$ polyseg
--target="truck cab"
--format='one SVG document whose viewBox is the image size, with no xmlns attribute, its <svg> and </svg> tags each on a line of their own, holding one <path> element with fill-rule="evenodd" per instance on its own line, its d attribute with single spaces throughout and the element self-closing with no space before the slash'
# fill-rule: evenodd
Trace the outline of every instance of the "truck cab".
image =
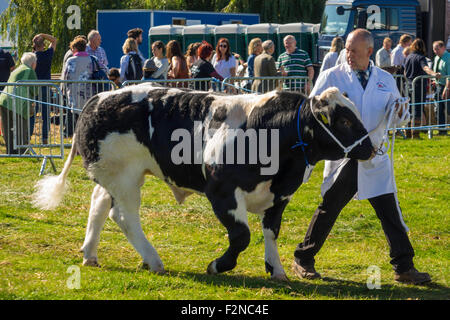
<svg viewBox="0 0 450 320">
<path fill-rule="evenodd" d="M 330 49 L 332 39 L 336 36 L 340 36 L 345 40 L 348 34 L 356 28 L 364 28 L 370 30 L 374 38 L 374 53 L 372 58 L 373 60 L 376 52 L 382 47 L 383 39 L 389 36 L 393 41 L 393 49 L 397 44 L 402 34 L 411 34 L 414 38 L 420 36 L 421 24 L 421 16 L 420 3 L 416 0 L 331 0 L 326 2 L 319 33 L 318 47 L 318 61 L 321 63 L 325 55 Z"/>
</svg>

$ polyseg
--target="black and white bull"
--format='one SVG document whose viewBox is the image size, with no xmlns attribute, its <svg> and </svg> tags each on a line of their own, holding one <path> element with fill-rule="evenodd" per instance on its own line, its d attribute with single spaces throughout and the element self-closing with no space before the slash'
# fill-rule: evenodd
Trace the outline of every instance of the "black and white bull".
<svg viewBox="0 0 450 320">
<path fill-rule="evenodd" d="M 206 272 L 215 274 L 234 269 L 238 256 L 249 244 L 250 232 L 247 221 L 247 211 L 260 214 L 265 242 L 265 268 L 275 279 L 287 279 L 280 260 L 276 242 L 280 229 L 282 214 L 286 206 L 303 181 L 307 161 L 312 165 L 323 159 L 338 159 L 344 156 L 343 150 L 317 122 L 322 120 L 333 135 L 346 147 L 367 134 L 354 105 L 335 88 L 327 90 L 319 97 L 308 99 L 301 94 L 292 92 L 272 92 L 262 95 L 247 95 L 231 96 L 144 84 L 96 95 L 87 102 L 79 118 L 71 152 L 60 175 L 46 178 L 38 182 L 38 190 L 35 194 L 35 204 L 42 209 L 54 209 L 62 199 L 70 166 L 76 153 L 80 153 L 89 177 L 97 183 L 93 191 L 85 241 L 82 247 L 84 265 L 97 265 L 97 249 L 100 232 L 108 215 L 118 224 L 134 247 L 142 257 L 144 265 L 154 272 L 164 272 L 163 262 L 144 234 L 139 219 L 140 191 L 146 174 L 152 174 L 164 180 L 171 189 L 179 204 L 192 192 L 206 195 L 216 216 L 228 231 L 229 247 L 223 255 L 209 264 Z M 371 157 L 373 150 L 370 138 L 366 138 L 347 155 L 351 158 L 365 160 Z M 244 134 L 244 149 L 238 147 L 240 137 L 226 134 L 232 129 L 240 129 Z M 301 138 L 306 145 L 305 149 L 292 147 L 298 143 L 298 119 L 300 124 Z M 183 132 L 192 135 L 187 144 L 184 137 Z M 193 152 L 179 147 L 192 146 Z M 267 157 L 252 157 L 254 152 Z M 200 136 L 200 144 L 195 140 Z"/>
</svg>

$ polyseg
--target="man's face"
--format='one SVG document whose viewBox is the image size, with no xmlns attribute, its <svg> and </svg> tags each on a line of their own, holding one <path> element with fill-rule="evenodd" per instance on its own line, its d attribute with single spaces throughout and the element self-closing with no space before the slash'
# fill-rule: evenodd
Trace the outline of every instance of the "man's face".
<svg viewBox="0 0 450 320">
<path fill-rule="evenodd" d="M 370 57 L 374 49 L 369 47 L 367 41 L 363 37 L 359 36 L 355 36 L 352 34 L 347 38 L 346 45 L 346 55 L 347 61 L 350 66 L 353 70 L 366 70 L 369 64 Z"/>
<path fill-rule="evenodd" d="M 287 38 L 289 39 L 284 40 L 284 46 L 285 48 L 287 53 L 290 54 L 294 52 L 296 47 L 296 40 L 292 38 Z"/>
<path fill-rule="evenodd" d="M 100 47 L 101 43 L 101 37 L 99 34 L 97 35 L 94 37 L 93 37 L 92 41 L 92 45 L 96 47 L 96 48 L 99 47 Z"/>
<path fill-rule="evenodd" d="M 405 48 L 411 46 L 412 42 L 412 40 L 411 40 L 407 42 L 402 46 Z"/>
<path fill-rule="evenodd" d="M 140 45 L 143 41 L 142 34 L 140 34 L 138 38 L 136 40 L 138 45 Z"/>
<path fill-rule="evenodd" d="M 392 42 L 388 41 L 384 42 L 384 45 L 383 45 L 386 50 L 390 50 L 392 46 Z"/>
<path fill-rule="evenodd" d="M 445 50 L 445 46 L 441 47 L 438 45 L 433 45 L 433 51 L 436 55 L 440 57 L 444 54 Z"/>
</svg>

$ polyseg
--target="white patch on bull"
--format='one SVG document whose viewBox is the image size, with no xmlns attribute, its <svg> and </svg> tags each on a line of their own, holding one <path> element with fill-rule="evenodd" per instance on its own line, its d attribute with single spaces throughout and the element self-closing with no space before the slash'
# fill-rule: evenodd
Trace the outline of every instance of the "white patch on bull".
<svg viewBox="0 0 450 320">
<path fill-rule="evenodd" d="M 140 102 L 147 97 L 149 92 L 156 89 L 161 89 L 161 87 L 155 86 L 151 83 L 148 82 L 137 85 L 126 86 L 117 90 L 98 93 L 99 100 L 98 102 L 99 104 L 104 101 L 108 97 L 125 93 L 131 92 L 132 103 Z"/>
<path fill-rule="evenodd" d="M 168 98 L 169 98 L 178 94 L 183 93 L 183 91 L 181 90 L 176 88 L 172 88 L 167 91 L 166 95 L 165 95 L 160 99 L 165 103 L 166 103 Z"/>
<path fill-rule="evenodd" d="M 265 243 L 265 262 L 269 264 L 273 269 L 272 278 L 283 280 L 286 276 L 285 272 L 281 263 L 278 251 L 277 244 L 275 237 L 275 235 L 273 231 L 269 229 L 263 228 L 263 231 Z"/>
<path fill-rule="evenodd" d="M 337 104 L 343 107 L 347 107 L 349 109 L 354 113 L 358 120 L 362 122 L 361 116 L 360 113 L 352 101 L 341 93 L 338 88 L 334 87 L 330 87 L 324 91 L 320 94 L 319 99 L 327 101 L 330 106 L 335 107 L 336 105 Z"/>
<path fill-rule="evenodd" d="M 148 148 L 144 145 L 138 142 L 134 133 L 131 130 L 127 133 L 121 134 L 117 132 L 113 132 L 107 135 L 105 139 L 99 142 L 99 161 L 89 165 L 88 172 L 89 176 L 97 181 L 108 190 L 114 189 L 117 182 L 117 175 L 123 176 L 124 169 L 130 175 L 135 176 L 144 175 L 144 173 L 149 172 L 158 177 L 164 180 L 164 176 L 156 160 L 151 154 Z"/>
<path fill-rule="evenodd" d="M 246 203 L 247 211 L 258 214 L 263 214 L 265 210 L 270 208 L 274 205 L 274 201 L 275 195 L 269 190 L 272 184 L 272 180 L 268 180 L 270 181 L 265 181 L 258 184 L 253 191 L 249 192 L 244 191 L 244 195 Z"/>
<path fill-rule="evenodd" d="M 228 213 L 232 215 L 235 219 L 236 222 L 239 222 L 247 226 L 248 226 L 247 208 L 246 207 L 245 192 L 241 189 L 238 186 L 235 190 L 234 195 L 237 205 L 236 209 L 230 210 Z"/>
</svg>

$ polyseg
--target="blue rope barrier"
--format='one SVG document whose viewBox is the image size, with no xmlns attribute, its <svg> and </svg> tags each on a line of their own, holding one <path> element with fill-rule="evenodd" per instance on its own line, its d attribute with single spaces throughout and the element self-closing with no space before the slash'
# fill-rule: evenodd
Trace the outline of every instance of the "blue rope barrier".
<svg viewBox="0 0 450 320">
<path fill-rule="evenodd" d="M 73 108 L 65 106 L 55 104 L 38 100 L 28 98 L 20 96 L 19 96 L 6 92 L 2 91 L 1 94 L 5 94 L 12 97 L 21 99 L 26 101 L 38 103 L 56 107 L 66 109 L 66 110 L 77 111 L 81 112 L 82 111 L 81 109 Z"/>
<path fill-rule="evenodd" d="M 445 99 L 447 100 L 433 101 L 421 102 L 415 103 L 411 103 L 409 104 L 410 106 L 419 105 L 431 104 L 436 103 L 449 102 L 450 100 L 450 99 Z"/>
</svg>

